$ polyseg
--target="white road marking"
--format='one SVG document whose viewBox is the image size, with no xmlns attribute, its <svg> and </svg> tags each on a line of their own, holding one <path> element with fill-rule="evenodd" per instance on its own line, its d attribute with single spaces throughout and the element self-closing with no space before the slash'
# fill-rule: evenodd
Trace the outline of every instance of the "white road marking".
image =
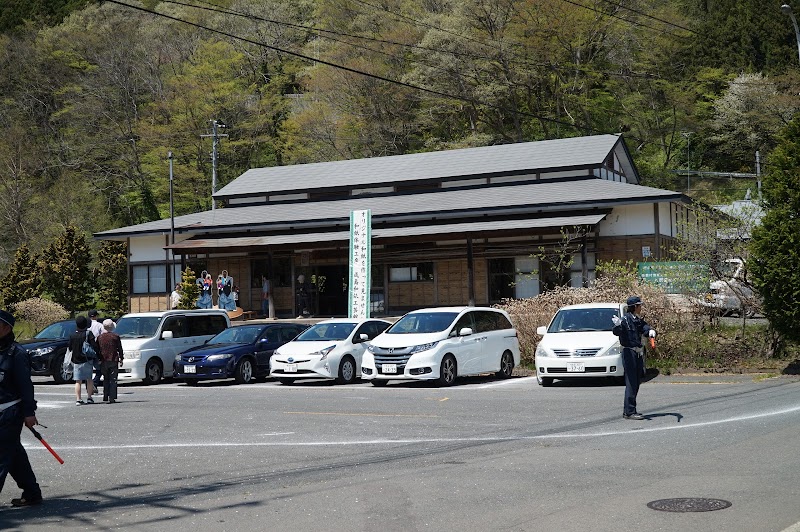
<svg viewBox="0 0 800 532">
<path fill-rule="evenodd" d="M 578 433 L 570 432 L 532 436 L 472 437 L 437 438 L 379 439 L 334 441 L 326 440 L 317 441 L 257 442 L 194 442 L 116 445 L 100 445 L 58 446 L 58 450 L 66 451 L 77 450 L 133 450 L 142 449 L 202 447 L 214 448 L 221 447 L 301 447 L 326 446 L 396 445 L 441 443 L 502 442 L 561 438 L 562 439 L 595 437 L 628 436 L 669 430 L 699 428 L 718 424 L 739 422 L 794 413 L 800 411 L 800 406 L 756 414 L 738 416 L 712 421 L 671 425 L 649 428 L 589 433 Z M 23 444 L 27 449 L 32 450 L 41 448 L 31 444 Z"/>
<path fill-rule="evenodd" d="M 499 382 L 495 382 L 475 387 L 475 388 L 480 389 L 484 389 L 491 388 L 513 384 L 527 384 L 536 379 L 536 376 L 525 377 L 505 380 Z"/>
</svg>

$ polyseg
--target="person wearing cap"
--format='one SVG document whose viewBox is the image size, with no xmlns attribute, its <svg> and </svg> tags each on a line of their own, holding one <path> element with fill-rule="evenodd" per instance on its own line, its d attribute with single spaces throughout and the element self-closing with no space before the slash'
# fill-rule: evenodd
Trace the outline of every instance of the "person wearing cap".
<svg viewBox="0 0 800 532">
<path fill-rule="evenodd" d="M 115 403 L 117 398 L 117 383 L 119 366 L 123 365 L 123 360 L 124 356 L 120 336 L 113 332 L 115 325 L 114 321 L 110 319 L 105 319 L 102 324 L 105 332 L 97 340 L 101 362 L 104 383 L 103 392 L 103 400 L 111 404 Z"/>
<path fill-rule="evenodd" d="M 36 403 L 30 373 L 30 361 L 27 351 L 16 342 L 13 332 L 14 316 L 4 310 L 0 310 L 0 492 L 9 473 L 23 491 L 21 497 L 12 499 L 11 504 L 18 507 L 35 505 L 42 503 L 42 493 L 25 450 L 21 443 L 21 433 L 23 425 L 30 428 L 39 423 L 35 415 Z"/>
<path fill-rule="evenodd" d="M 105 331 L 102 325 L 102 322 L 99 317 L 99 311 L 93 309 L 88 312 L 89 325 L 89 329 L 94 336 L 97 340 Z M 100 389 L 102 374 L 100 357 L 99 356 L 92 361 L 93 365 L 93 382 L 95 389 Z"/>
<path fill-rule="evenodd" d="M 80 315 L 75 320 L 77 331 L 69 337 L 68 348 L 71 352 L 73 367 L 73 378 L 75 382 L 76 405 L 81 405 L 85 404 L 81 397 L 81 381 L 85 381 L 87 396 L 87 403 L 94 403 L 92 396 L 96 391 L 93 385 L 92 378 L 93 363 L 83 354 L 83 344 L 86 340 L 95 351 L 95 353 L 99 352 L 99 348 L 92 332 L 88 330 L 89 324 L 86 316 Z"/>
<path fill-rule="evenodd" d="M 625 386 L 623 413 L 623 419 L 642 420 L 646 418 L 637 411 L 637 397 L 642 377 L 645 373 L 644 356 L 641 337 L 648 336 L 655 339 L 656 331 L 640 316 L 643 302 L 639 296 L 631 296 L 626 300 L 627 310 L 623 317 L 613 316 L 612 321 L 614 326 L 612 330 L 613 334 L 619 337 L 620 344 L 623 348 L 622 359 L 624 372 Z"/>
</svg>

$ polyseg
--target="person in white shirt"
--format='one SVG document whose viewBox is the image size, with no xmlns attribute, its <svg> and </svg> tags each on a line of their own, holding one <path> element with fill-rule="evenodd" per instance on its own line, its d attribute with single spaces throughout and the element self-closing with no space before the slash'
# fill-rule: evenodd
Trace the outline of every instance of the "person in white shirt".
<svg viewBox="0 0 800 532">
<path fill-rule="evenodd" d="M 262 275 L 262 314 L 264 318 L 274 319 L 275 313 L 271 290 L 270 282 L 267 277 Z"/>
<path fill-rule="evenodd" d="M 171 309 L 177 309 L 180 302 L 181 296 L 181 283 L 176 283 L 175 287 L 170 296 L 170 301 Z"/>
<path fill-rule="evenodd" d="M 92 333 L 95 339 L 99 338 L 100 335 L 106 332 L 99 318 L 99 312 L 93 308 L 88 314 L 90 324 L 89 329 Z M 100 361 L 100 357 L 99 356 L 92 361 L 94 373 L 93 383 L 96 391 L 98 389 L 101 383 L 102 373 Z"/>
</svg>

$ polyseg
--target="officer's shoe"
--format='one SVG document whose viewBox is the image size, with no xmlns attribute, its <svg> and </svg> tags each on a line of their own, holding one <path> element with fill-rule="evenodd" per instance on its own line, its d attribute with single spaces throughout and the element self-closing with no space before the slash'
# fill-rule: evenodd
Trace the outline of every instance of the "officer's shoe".
<svg viewBox="0 0 800 532">
<path fill-rule="evenodd" d="M 636 420 L 643 420 L 645 419 L 643 415 L 639 413 L 635 412 L 631 414 L 623 414 L 623 418 L 625 419 Z"/>
<path fill-rule="evenodd" d="M 24 497 L 11 499 L 12 506 L 17 507 L 23 507 L 37 505 L 41 504 L 43 499 L 40 495 L 38 498 L 28 498 Z"/>
</svg>

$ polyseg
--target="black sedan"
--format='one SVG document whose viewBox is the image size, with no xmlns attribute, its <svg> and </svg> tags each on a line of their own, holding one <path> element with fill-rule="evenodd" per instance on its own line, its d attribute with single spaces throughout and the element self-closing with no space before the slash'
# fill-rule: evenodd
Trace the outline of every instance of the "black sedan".
<svg viewBox="0 0 800 532">
<path fill-rule="evenodd" d="M 260 377 L 266 377 L 270 371 L 270 359 L 275 349 L 290 341 L 307 328 L 307 325 L 292 323 L 270 322 L 265 323 L 234 326 L 224 330 L 209 340 L 203 345 L 192 348 L 176 356 L 174 363 L 174 378 L 183 380 L 190 385 L 195 385 L 199 380 L 235 378 L 237 383 L 249 383 Z"/>
<path fill-rule="evenodd" d="M 31 339 L 20 341 L 20 345 L 28 351 L 31 362 L 31 374 L 37 376 L 46 376 L 51 375 L 56 383 L 62 384 L 72 380 L 72 368 L 71 364 L 67 369 L 63 369 L 63 362 L 68 344 L 69 336 L 76 331 L 75 320 L 61 320 L 49 325 Z"/>
</svg>

